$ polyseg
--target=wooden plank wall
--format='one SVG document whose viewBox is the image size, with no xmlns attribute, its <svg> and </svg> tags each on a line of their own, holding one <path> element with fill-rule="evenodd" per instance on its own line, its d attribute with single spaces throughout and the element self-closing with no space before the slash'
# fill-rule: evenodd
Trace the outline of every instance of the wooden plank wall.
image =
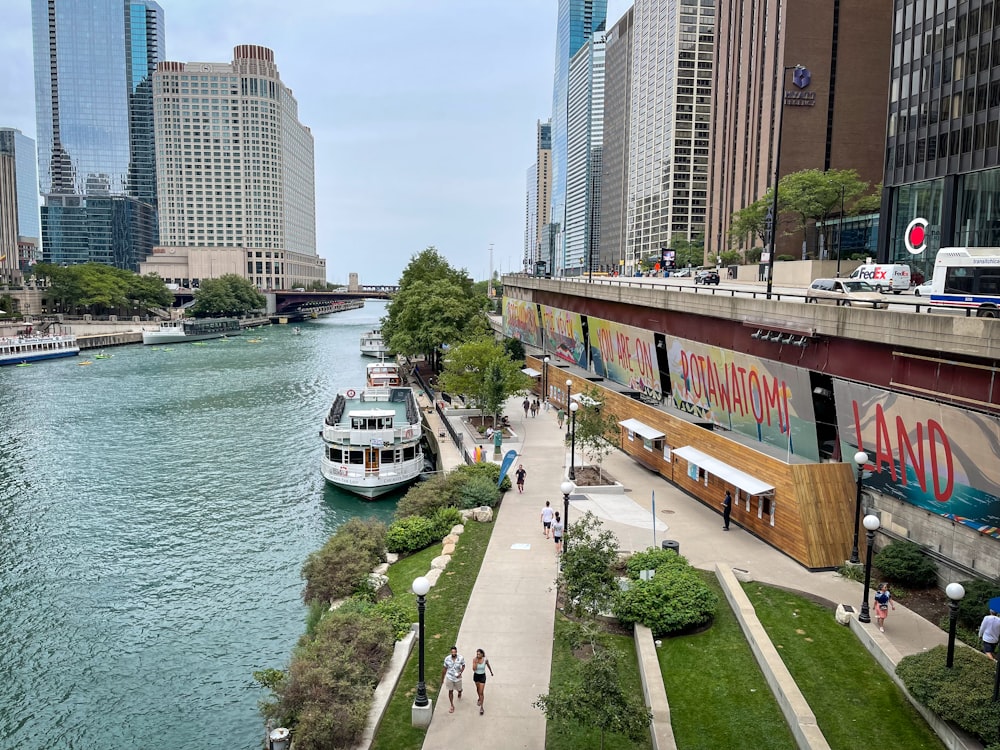
<svg viewBox="0 0 1000 750">
<path fill-rule="evenodd" d="M 748 500 L 745 494 L 712 474 L 700 480 L 689 478 L 687 461 L 675 455 L 667 462 L 661 450 L 647 451 L 641 438 L 628 439 L 626 430 L 622 429 L 620 447 L 637 461 L 665 478 L 720 514 L 721 525 L 721 503 L 727 488 L 733 492 L 734 502 L 732 520 L 811 570 L 840 567 L 850 554 L 852 544 L 855 483 L 850 464 L 789 464 L 727 437 L 724 431 L 712 431 L 673 416 L 653 407 L 555 367 L 550 364 L 548 369 L 549 401 L 559 407 L 566 408 L 566 379 L 573 380 L 572 393 L 581 393 L 596 388 L 608 409 L 620 422 L 631 417 L 666 434 L 665 443 L 672 449 L 689 445 L 776 488 L 772 498 L 752 497 Z M 543 367 L 539 359 L 528 355 L 526 365 L 539 370 Z"/>
</svg>

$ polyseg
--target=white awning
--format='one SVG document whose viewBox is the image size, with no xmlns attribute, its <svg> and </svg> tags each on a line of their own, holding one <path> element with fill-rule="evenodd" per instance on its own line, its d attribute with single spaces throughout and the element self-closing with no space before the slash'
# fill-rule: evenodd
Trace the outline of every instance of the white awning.
<svg viewBox="0 0 1000 750">
<path fill-rule="evenodd" d="M 541 372 L 529 367 L 525 367 L 520 371 L 531 377 L 539 377 L 543 374 Z"/>
<path fill-rule="evenodd" d="M 665 437 L 665 434 L 635 419 L 627 419 L 619 422 L 619 424 L 634 433 L 640 435 L 643 439 L 653 440 Z"/>
<path fill-rule="evenodd" d="M 690 446 L 677 448 L 672 451 L 673 456 L 679 456 L 703 469 L 708 473 L 716 476 L 732 484 L 750 495 L 765 495 L 773 493 L 774 487 L 765 482 L 737 469 Z"/>
</svg>

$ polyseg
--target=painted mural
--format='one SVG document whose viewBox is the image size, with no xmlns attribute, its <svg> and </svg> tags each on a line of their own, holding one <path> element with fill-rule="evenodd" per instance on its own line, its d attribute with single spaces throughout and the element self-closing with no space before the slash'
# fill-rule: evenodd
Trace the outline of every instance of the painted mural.
<svg viewBox="0 0 1000 750">
<path fill-rule="evenodd" d="M 506 337 L 516 339 L 525 344 L 541 348 L 541 330 L 539 325 L 537 305 L 531 301 L 516 299 L 505 297 L 503 301 L 503 330 Z"/>
<path fill-rule="evenodd" d="M 842 453 L 848 461 L 859 449 L 867 452 L 871 461 L 866 468 L 872 473 L 864 484 L 875 490 L 963 524 L 995 538 L 1000 538 L 1000 419 L 939 403 L 852 382 L 834 379 L 834 389 Z"/>
<path fill-rule="evenodd" d="M 588 332 L 593 368 L 596 374 L 624 385 L 658 401 L 662 399 L 662 390 L 657 363 L 654 336 L 653 332 L 593 317 L 587 316 Z"/>
<path fill-rule="evenodd" d="M 542 330 L 545 341 L 543 349 L 561 360 L 574 364 L 584 369 L 588 369 L 587 350 L 586 341 L 583 332 L 582 318 L 579 314 L 562 310 L 552 307 L 541 305 Z"/>
<path fill-rule="evenodd" d="M 739 432 L 760 441 L 814 461 L 819 461 L 809 370 L 667 335 L 668 357 L 673 401 L 677 408 L 727 429 Z"/>
</svg>

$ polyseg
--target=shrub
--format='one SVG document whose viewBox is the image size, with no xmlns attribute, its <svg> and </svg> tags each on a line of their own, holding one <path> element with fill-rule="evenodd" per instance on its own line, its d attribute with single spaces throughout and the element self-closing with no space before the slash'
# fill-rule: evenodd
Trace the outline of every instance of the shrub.
<svg viewBox="0 0 1000 750">
<path fill-rule="evenodd" d="M 797 259 L 795 255 L 782 254 L 778 254 L 780 255 L 776 255 L 776 261 L 784 262 L 793 261 Z"/>
<path fill-rule="evenodd" d="M 648 581 L 633 581 L 629 589 L 618 593 L 612 610 L 614 615 L 622 622 L 630 625 L 637 622 L 649 627 L 654 635 L 665 635 L 708 623 L 713 617 L 718 605 L 718 596 L 692 571 L 662 569 Z"/>
<path fill-rule="evenodd" d="M 435 539 L 441 539 L 449 534 L 452 528 L 457 525 L 462 523 L 462 517 L 460 511 L 456 508 L 439 508 L 430 520 L 433 526 Z"/>
<path fill-rule="evenodd" d="M 997 727 L 1000 723 L 1000 704 L 992 702 L 994 663 L 970 648 L 957 646 L 952 670 L 946 667 L 946 646 L 941 645 L 924 652 L 903 657 L 895 671 L 913 697 L 939 716 L 976 735 L 985 743 L 996 738 Z"/>
<path fill-rule="evenodd" d="M 687 559 L 673 551 L 651 547 L 643 551 L 638 552 L 629 557 L 625 564 L 628 576 L 633 579 L 639 579 L 641 570 L 657 570 L 662 567 L 688 569 L 690 565 Z"/>
<path fill-rule="evenodd" d="M 558 581 L 560 589 L 565 593 L 570 610 L 577 614 L 585 611 L 594 617 L 608 608 L 618 590 L 613 569 L 619 544 L 618 540 L 612 532 L 604 529 L 600 520 L 589 511 L 567 529 L 564 538 L 566 545 L 562 560 L 562 570 Z"/>
<path fill-rule="evenodd" d="M 937 580 L 936 566 L 921 550 L 920 546 L 910 541 L 896 541 L 876 553 L 873 560 L 874 566 L 892 582 L 915 588 L 927 588 L 936 584 Z"/>
<path fill-rule="evenodd" d="M 354 596 L 335 611 L 340 614 L 356 614 L 366 617 L 377 617 L 386 623 L 394 631 L 396 640 L 403 638 L 410 630 L 412 622 L 411 612 L 399 597 L 388 598 L 376 603 L 362 596 Z"/>
<path fill-rule="evenodd" d="M 449 474 L 449 478 L 460 481 L 474 477 L 484 477 L 490 480 L 490 481 L 495 488 L 500 478 L 500 468 L 499 464 L 490 462 L 484 463 L 463 465 L 456 468 Z M 509 491 L 512 486 L 511 479 L 505 475 L 503 479 L 500 483 L 499 490 L 503 492 Z"/>
<path fill-rule="evenodd" d="M 385 526 L 381 522 L 354 518 L 343 524 L 321 549 L 310 554 L 303 566 L 302 576 L 307 580 L 303 596 L 306 603 L 331 601 L 349 596 L 365 584 L 368 574 L 380 561 L 385 548 L 386 534 Z"/>
<path fill-rule="evenodd" d="M 440 508 L 455 504 L 452 499 L 453 489 L 447 477 L 442 475 L 436 475 L 427 481 L 416 484 L 399 500 L 395 513 L 395 518 L 400 519 L 416 515 L 430 517 Z"/>
<path fill-rule="evenodd" d="M 982 618 L 987 612 L 989 608 L 989 599 L 1000 596 L 1000 586 L 993 582 L 979 579 L 975 579 L 961 582 L 966 592 L 964 598 L 960 601 L 958 611 L 958 623 L 965 628 L 978 631 Z"/>
<path fill-rule="evenodd" d="M 389 552 L 406 554 L 426 548 L 436 541 L 434 524 L 431 520 L 422 516 L 410 516 L 394 521 L 389 527 L 386 538 L 386 546 Z"/>
<path fill-rule="evenodd" d="M 473 476 L 461 484 L 458 490 L 459 507 L 467 509 L 485 506 L 493 507 L 499 502 L 501 494 L 496 485 L 496 480 L 491 480 L 484 476 Z"/>
</svg>

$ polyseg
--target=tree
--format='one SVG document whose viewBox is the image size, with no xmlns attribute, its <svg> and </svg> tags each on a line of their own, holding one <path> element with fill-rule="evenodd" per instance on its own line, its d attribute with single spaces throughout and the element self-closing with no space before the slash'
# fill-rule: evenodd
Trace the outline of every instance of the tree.
<svg viewBox="0 0 1000 750">
<path fill-rule="evenodd" d="M 444 391 L 457 394 L 484 413 L 489 413 L 496 418 L 508 398 L 529 390 L 532 384 L 531 378 L 521 372 L 520 365 L 511 358 L 504 346 L 493 338 L 482 337 L 459 345 L 450 350 L 444 364 L 444 368 L 438 383 Z"/>
<path fill-rule="evenodd" d="M 856 170 L 829 170 L 825 172 L 816 168 L 786 175 L 780 180 L 779 190 L 785 202 L 783 209 L 795 216 L 797 228 L 802 231 L 804 240 L 808 240 L 808 229 L 817 222 L 823 222 L 827 227 L 832 216 L 841 214 L 841 207 L 843 203 L 845 215 L 849 206 L 853 205 L 857 199 L 869 191 L 870 184 L 859 179 Z"/>
<path fill-rule="evenodd" d="M 562 560 L 562 568 L 558 580 L 559 589 L 566 595 L 569 610 L 577 615 L 585 613 L 593 617 L 609 609 L 618 591 L 613 567 L 618 555 L 619 541 L 611 531 L 604 529 L 602 523 L 592 512 L 588 511 L 565 530 L 566 548 Z"/>
<path fill-rule="evenodd" d="M 192 315 L 198 317 L 242 316 L 249 312 L 265 309 L 266 299 L 249 280 L 234 274 L 227 274 L 215 279 L 202 280 L 199 290 L 194 294 L 195 301 L 190 310 Z"/>
<path fill-rule="evenodd" d="M 583 393 L 579 401 L 580 405 L 575 418 L 575 442 L 580 445 L 586 455 L 598 466 L 599 474 L 602 478 L 602 461 L 614 448 L 620 433 L 617 416 L 607 412 L 600 398 L 600 392 L 594 387 Z"/>
<path fill-rule="evenodd" d="M 729 236 L 742 247 L 746 239 L 752 245 L 755 239 L 759 239 L 763 247 L 768 243 L 767 217 L 773 201 L 773 194 L 770 187 L 765 195 L 747 206 L 733 213 L 730 221 Z"/>
<path fill-rule="evenodd" d="M 127 291 L 127 296 L 141 307 L 147 308 L 152 307 L 170 307 L 173 303 L 173 296 L 161 278 L 155 273 L 144 275 L 136 275 L 129 281 L 131 282 Z"/>
</svg>

